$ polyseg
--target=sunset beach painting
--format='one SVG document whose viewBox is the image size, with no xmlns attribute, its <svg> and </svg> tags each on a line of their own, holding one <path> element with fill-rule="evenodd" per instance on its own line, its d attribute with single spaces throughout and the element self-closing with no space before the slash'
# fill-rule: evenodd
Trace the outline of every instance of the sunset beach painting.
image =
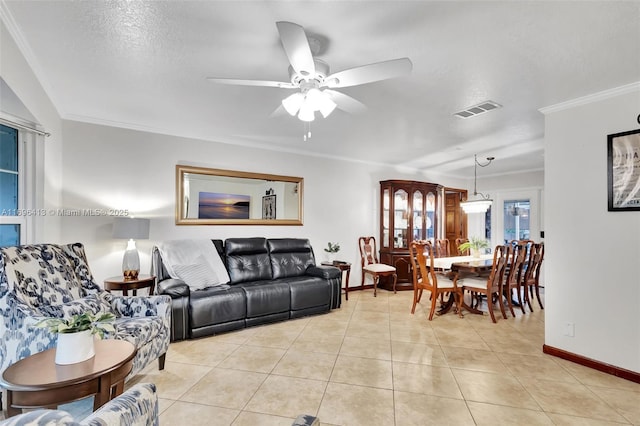
<svg viewBox="0 0 640 426">
<path fill-rule="evenodd" d="M 199 192 L 198 218 L 203 219 L 249 219 L 250 196 L 246 195 L 240 195 L 220 193 L 204 192 Z"/>
</svg>

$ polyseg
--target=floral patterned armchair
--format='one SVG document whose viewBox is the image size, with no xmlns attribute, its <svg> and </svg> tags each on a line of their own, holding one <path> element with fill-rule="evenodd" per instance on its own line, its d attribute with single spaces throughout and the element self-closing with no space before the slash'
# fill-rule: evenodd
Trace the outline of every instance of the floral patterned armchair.
<svg viewBox="0 0 640 426">
<path fill-rule="evenodd" d="M 0 422 L 0 426 L 54 425 L 61 426 L 93 426 L 116 425 L 139 426 L 155 426 L 159 425 L 158 414 L 158 398 L 155 385 L 151 383 L 138 383 L 120 395 L 104 405 L 84 419 L 73 418 L 69 412 L 61 410 L 41 409 L 20 414 Z"/>
<path fill-rule="evenodd" d="M 83 312 L 111 312 L 116 315 L 115 332 L 105 337 L 129 341 L 138 349 L 129 378 L 135 375 L 155 359 L 159 359 L 159 368 L 163 370 L 166 352 L 169 346 L 171 318 L 171 301 L 169 296 L 139 296 L 127 297 L 111 295 L 96 284 L 90 271 L 82 243 L 64 245 L 40 244 L 0 248 L 0 375 L 11 364 L 34 353 L 40 352 L 55 346 L 56 337 L 45 328 L 35 328 L 34 324 L 43 317 L 66 317 Z"/>
</svg>

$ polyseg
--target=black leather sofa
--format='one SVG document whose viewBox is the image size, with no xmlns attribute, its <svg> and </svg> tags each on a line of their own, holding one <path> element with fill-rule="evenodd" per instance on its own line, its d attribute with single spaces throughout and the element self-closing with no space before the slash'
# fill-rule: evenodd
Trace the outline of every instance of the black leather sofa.
<svg viewBox="0 0 640 426">
<path fill-rule="evenodd" d="M 172 299 L 172 321 L 171 340 L 176 341 L 221 333 L 250 326 L 327 312 L 341 306 L 341 273 L 338 268 L 327 266 L 316 266 L 314 254 L 308 239 L 231 238 L 226 240 L 212 240 L 229 274 L 231 280 L 228 286 L 217 286 L 192 291 L 184 281 L 170 277 L 165 268 L 158 248 L 154 247 L 152 253 L 152 274 L 157 275 L 156 293 L 169 295 Z"/>
</svg>

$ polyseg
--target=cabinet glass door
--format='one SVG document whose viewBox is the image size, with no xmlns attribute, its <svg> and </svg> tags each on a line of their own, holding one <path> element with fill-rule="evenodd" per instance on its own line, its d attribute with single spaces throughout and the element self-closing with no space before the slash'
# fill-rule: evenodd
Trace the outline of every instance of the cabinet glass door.
<svg viewBox="0 0 640 426">
<path fill-rule="evenodd" d="M 408 245 L 408 229 L 409 225 L 408 214 L 408 193 L 403 190 L 397 190 L 394 194 L 394 248 L 406 248 Z"/>
<path fill-rule="evenodd" d="M 389 190 L 385 189 L 383 192 L 383 212 L 382 216 L 383 224 L 383 238 L 382 243 L 383 247 L 389 247 L 390 236 L 389 221 L 390 216 L 389 213 L 390 205 Z"/>
<path fill-rule="evenodd" d="M 435 193 L 429 192 L 426 197 L 426 239 L 430 240 L 433 243 L 435 243 L 435 222 L 436 202 L 436 198 Z"/>
<path fill-rule="evenodd" d="M 412 208 L 412 240 L 420 240 L 424 239 L 424 232 L 423 230 L 424 226 L 423 195 L 421 191 L 415 191 L 413 195 Z"/>
</svg>

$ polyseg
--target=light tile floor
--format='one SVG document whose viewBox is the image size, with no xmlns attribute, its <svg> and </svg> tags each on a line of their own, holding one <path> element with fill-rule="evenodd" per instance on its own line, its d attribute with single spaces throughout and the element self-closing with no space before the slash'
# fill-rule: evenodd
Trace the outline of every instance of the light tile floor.
<svg viewBox="0 0 640 426">
<path fill-rule="evenodd" d="M 343 300 L 342 308 L 327 314 L 247 329 L 216 336 L 170 344 L 165 371 L 159 372 L 155 362 L 130 383 L 151 381 L 159 387 L 161 425 L 290 425 L 296 416 L 303 413 L 319 416 L 322 425 L 423 425 L 427 424 L 480 425 L 518 424 L 537 425 L 581 425 L 640 424 L 640 385 L 544 354 L 544 312 L 534 305 L 535 312 L 504 320 L 498 314 L 498 324 L 492 324 L 488 316 L 466 314 L 462 319 L 452 313 L 426 320 L 428 293 L 414 315 L 410 314 L 412 292 L 379 292 L 377 298 L 368 290 L 350 293 L 348 302 Z"/>
<path fill-rule="evenodd" d="M 504 320 L 497 314 L 498 324 L 492 324 L 489 317 L 466 313 L 463 319 L 451 313 L 427 321 L 428 293 L 414 315 L 410 314 L 412 292 L 393 293 L 382 290 L 375 299 L 371 290 L 350 293 L 348 302 L 343 300 L 342 308 L 326 314 L 241 330 L 221 335 L 170 344 L 165 371 L 158 371 L 155 362 L 127 384 L 155 382 L 160 392 L 160 425 L 242 425 L 289 426 L 297 415 L 303 413 L 319 416 L 322 425 L 411 425 L 440 424 L 463 425 L 589 425 L 640 424 L 640 385 L 541 353 L 544 340 L 544 312 L 534 305 L 535 312 Z"/>
</svg>

